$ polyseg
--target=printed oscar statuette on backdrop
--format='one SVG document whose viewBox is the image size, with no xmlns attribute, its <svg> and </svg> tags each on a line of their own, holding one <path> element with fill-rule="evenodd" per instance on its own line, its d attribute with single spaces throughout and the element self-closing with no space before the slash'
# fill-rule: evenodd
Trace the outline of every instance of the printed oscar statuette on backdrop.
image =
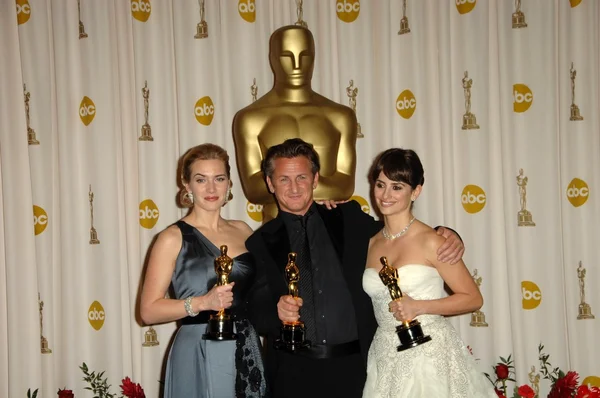
<svg viewBox="0 0 600 398">
<path fill-rule="evenodd" d="M 29 103 L 31 94 L 27 91 L 25 83 L 23 86 L 24 94 L 24 101 L 25 105 L 26 117 L 27 131 L 28 145 L 38 145 L 41 143 L 37 140 L 35 130 L 30 127 L 30 107 Z"/>
<path fill-rule="evenodd" d="M 512 28 L 514 29 L 523 28 L 527 27 L 527 23 L 525 21 L 525 16 L 524 14 L 521 10 L 521 0 L 515 0 L 515 11 L 512 15 Z"/>
<path fill-rule="evenodd" d="M 78 5 L 79 25 L 79 39 L 87 38 L 88 36 L 89 35 L 85 32 L 85 28 L 81 20 L 81 12 L 80 1 L 82 0 L 79 0 L 77 1 Z"/>
<path fill-rule="evenodd" d="M 571 82 L 571 86 L 572 102 L 570 108 L 570 121 L 582 121 L 584 118 L 581 116 L 579 107 L 575 103 L 575 81 L 577 72 L 574 68 L 574 64 L 571 62 L 570 76 Z"/>
<path fill-rule="evenodd" d="M 93 191 L 91 189 L 91 183 L 89 186 L 89 196 L 90 210 L 91 220 L 90 237 L 89 244 L 100 244 L 100 243 L 96 229 L 94 227 L 94 211 L 93 207 L 94 195 Z"/>
<path fill-rule="evenodd" d="M 528 374 L 528 376 L 531 386 L 535 393 L 534 397 L 539 397 L 539 392 L 540 374 L 536 372 L 535 366 L 531 366 L 531 370 Z"/>
<path fill-rule="evenodd" d="M 404 320 L 401 325 L 396 327 L 396 332 L 400 341 L 400 345 L 397 347 L 397 351 L 403 351 L 418 346 L 427 342 L 431 341 L 431 337 L 424 335 L 420 322 L 416 320 Z M 380 260 L 383 266 L 379 272 L 379 276 L 384 285 L 388 288 L 392 301 L 398 301 L 402 299 L 403 295 L 398 283 L 398 270 L 389 265 L 386 257 L 382 256 Z"/>
<path fill-rule="evenodd" d="M 358 95 L 358 88 L 353 86 L 355 85 L 354 84 L 353 80 L 349 80 L 349 85 L 346 89 L 347 93 L 347 95 L 349 98 L 349 106 L 357 116 L 356 109 L 356 98 Z M 357 121 L 357 138 L 363 138 L 364 136 L 361 130 L 361 125 Z"/>
<path fill-rule="evenodd" d="M 523 169 L 519 169 L 519 174 L 516 178 L 517 180 L 517 185 L 519 186 L 520 204 L 521 208 L 518 213 L 518 226 L 536 226 L 535 222 L 533 222 L 532 218 L 532 214 L 526 208 L 526 188 L 528 181 L 528 177 L 523 175 Z"/>
<path fill-rule="evenodd" d="M 581 260 L 577 269 L 578 278 L 579 282 L 580 298 L 580 303 L 578 307 L 578 314 L 577 319 L 579 320 L 592 319 L 596 319 L 592 312 L 591 306 L 585 301 L 585 285 L 586 269 L 582 265 Z"/>
<path fill-rule="evenodd" d="M 40 324 L 40 333 L 41 353 L 44 354 L 48 354 L 52 353 L 52 351 L 49 347 L 48 341 L 47 341 L 46 337 L 43 336 L 43 311 L 44 303 L 45 302 L 41 301 L 41 296 L 39 292 L 38 293 L 39 314 Z"/>
<path fill-rule="evenodd" d="M 250 87 L 252 99 L 252 102 L 254 102 L 257 100 L 258 96 L 258 87 L 256 83 L 256 78 L 253 78 L 253 83 Z"/>
<path fill-rule="evenodd" d="M 477 327 L 488 327 L 488 324 L 485 319 L 485 315 L 481 310 L 477 310 L 471 313 L 471 319 L 470 326 Z M 474 273 L 471 275 L 477 286 L 479 290 L 482 282 L 482 277 L 478 275 L 478 270 L 474 268 Z"/>
<path fill-rule="evenodd" d="M 143 96 L 144 102 L 144 110 L 145 122 L 141 129 L 141 135 L 138 140 L 141 141 L 154 141 L 151 132 L 151 127 L 148 122 L 149 118 L 149 103 L 150 91 L 148 87 L 147 81 L 145 81 L 145 85 L 142 89 Z"/>
<path fill-rule="evenodd" d="M 305 339 L 305 326 L 303 322 L 298 320 L 293 322 L 283 322 L 280 331 L 280 337 L 274 343 L 275 349 L 283 349 L 292 352 L 302 349 L 307 348 L 311 346 L 311 342 Z M 289 295 L 295 298 L 299 298 L 298 291 L 298 285 L 300 278 L 300 272 L 296 262 L 296 253 L 292 252 L 288 254 L 288 262 L 285 268 L 285 277 L 288 287 Z"/>
<path fill-rule="evenodd" d="M 159 345 L 157 334 L 155 330 L 152 326 L 149 326 L 149 328 L 144 334 L 144 341 L 142 344 L 143 347 L 150 347 Z"/>
<path fill-rule="evenodd" d="M 473 82 L 468 76 L 468 71 L 464 71 L 464 76 L 462 80 L 462 85 L 464 90 L 465 104 L 465 113 L 463 116 L 462 130 L 476 129 L 480 128 L 476 121 L 476 117 L 471 111 L 471 90 Z"/>
<path fill-rule="evenodd" d="M 403 0 L 402 8 L 403 12 L 403 15 L 400 22 L 400 28 L 398 32 L 398 35 L 407 34 L 405 33 L 410 33 L 411 30 L 410 30 L 408 18 L 407 19 L 406 14 L 407 0 Z"/>
<path fill-rule="evenodd" d="M 296 4 L 297 10 L 296 9 L 297 15 L 297 20 L 294 24 L 298 26 L 303 26 L 301 27 L 307 28 L 307 22 L 303 20 L 303 0 L 296 0 Z"/>
<path fill-rule="evenodd" d="M 200 39 L 209 37 L 208 36 L 208 26 L 206 21 L 205 20 L 205 0 L 199 0 L 200 12 L 200 21 L 197 25 L 197 31 L 195 36 L 193 37 L 196 39 Z"/>
<path fill-rule="evenodd" d="M 202 337 L 207 340 L 216 340 L 220 341 L 227 340 L 233 340 L 237 337 L 234 331 L 234 324 L 229 313 L 226 309 L 221 309 L 216 314 L 212 314 L 209 318 L 206 329 L 206 333 Z M 229 276 L 233 268 L 233 259 L 227 255 L 228 247 L 225 245 L 220 245 L 220 256 L 216 257 L 214 262 L 215 272 L 217 275 L 217 286 L 223 286 L 229 284 Z"/>
</svg>

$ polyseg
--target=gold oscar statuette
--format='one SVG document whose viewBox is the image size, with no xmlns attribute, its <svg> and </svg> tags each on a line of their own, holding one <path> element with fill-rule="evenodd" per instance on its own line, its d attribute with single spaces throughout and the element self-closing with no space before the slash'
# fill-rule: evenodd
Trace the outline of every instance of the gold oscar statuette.
<svg viewBox="0 0 600 398">
<path fill-rule="evenodd" d="M 229 340 L 233 340 L 237 337 L 234 331 L 234 323 L 227 309 L 221 309 L 216 314 L 212 314 L 209 318 L 206 329 L 206 333 L 202 336 L 203 339 L 220 341 Z M 225 245 L 220 245 L 220 255 L 215 258 L 214 264 L 215 272 L 217 276 L 217 286 L 223 286 L 229 284 L 229 275 L 231 274 L 233 267 L 233 259 L 227 255 L 228 247 Z"/>
<path fill-rule="evenodd" d="M 305 339 L 305 326 L 303 322 L 299 320 L 292 322 L 283 322 L 280 331 L 280 336 L 274 343 L 274 348 L 286 350 L 291 352 L 295 352 L 300 349 L 310 348 L 311 342 Z M 300 272 L 296 262 L 297 253 L 292 252 L 288 254 L 288 262 L 284 270 L 286 282 L 287 282 L 289 295 L 295 298 L 299 298 L 299 289 L 298 285 L 300 278 Z"/>
<path fill-rule="evenodd" d="M 52 351 L 49 347 L 48 341 L 47 340 L 43 335 L 43 311 L 44 303 L 41 299 L 40 293 L 38 291 L 39 316 L 40 322 L 40 326 L 41 348 L 41 353 L 43 354 L 47 354 L 52 353 Z"/>
<path fill-rule="evenodd" d="M 476 121 L 476 117 L 471 111 L 471 90 L 473 82 L 468 76 L 468 71 L 464 71 L 464 76 L 462 80 L 462 85 L 464 90 L 465 104 L 465 113 L 463 116 L 462 130 L 478 129 L 480 128 Z"/>
<path fill-rule="evenodd" d="M 145 81 L 145 85 L 142 89 L 142 91 L 144 102 L 144 112 L 145 122 L 141 129 L 141 136 L 139 137 L 139 141 L 154 141 L 151 132 L 151 127 L 148 122 L 149 118 L 149 103 L 150 91 L 148 87 L 147 81 Z"/>
<path fill-rule="evenodd" d="M 205 0 L 198 0 L 200 9 L 200 21 L 197 25 L 197 31 L 195 36 L 193 37 L 196 39 L 200 39 L 209 37 L 208 36 L 208 27 L 207 23 L 205 19 Z"/>
<path fill-rule="evenodd" d="M 591 306 L 585 301 L 585 285 L 586 269 L 582 265 L 581 260 L 577 269 L 578 278 L 579 282 L 580 298 L 580 303 L 578 307 L 578 314 L 577 319 L 579 320 L 592 319 L 596 319 L 592 312 Z"/>
<path fill-rule="evenodd" d="M 528 177 L 523 175 L 523 169 L 519 169 L 519 174 L 516 178 L 518 187 L 519 185 L 520 205 L 521 207 L 518 213 L 518 226 L 536 226 L 532 219 L 532 214 L 526 208 L 526 188 L 528 181 Z"/>
<path fill-rule="evenodd" d="M 93 206 L 94 194 L 92 190 L 91 189 L 91 183 L 89 186 L 89 195 L 90 210 L 91 220 L 90 237 L 89 244 L 100 244 L 100 242 L 98 238 L 98 235 L 93 223 L 94 221 L 94 211 Z"/>
<path fill-rule="evenodd" d="M 31 145 L 39 145 L 40 143 L 36 138 L 36 134 L 34 130 L 30 126 L 30 92 L 27 91 L 25 83 L 23 86 L 24 94 L 24 99 L 26 115 L 27 132 L 28 144 Z"/>
<path fill-rule="evenodd" d="M 418 346 L 427 342 L 431 341 L 431 337 L 427 335 L 424 335 L 420 322 L 416 320 L 404 320 L 401 325 L 396 327 L 396 332 L 401 344 L 397 347 L 397 351 L 403 351 Z M 383 266 L 379 272 L 379 276 L 384 285 L 388 288 L 392 301 L 397 301 L 402 300 L 403 295 L 398 282 L 398 270 L 390 265 L 386 257 L 383 256 L 379 259 Z"/>
<path fill-rule="evenodd" d="M 398 35 L 407 34 L 405 33 L 410 33 L 409 21 L 406 15 L 407 0 L 402 0 L 402 9 L 403 15 L 400 21 L 400 28 L 398 32 Z"/>
<path fill-rule="evenodd" d="M 525 16 L 523 12 L 521 10 L 521 0 L 515 0 L 515 12 L 513 12 L 512 17 L 512 28 L 514 29 L 523 28 L 527 27 L 527 23 L 525 21 Z"/>
<path fill-rule="evenodd" d="M 358 87 L 354 87 L 354 83 L 353 80 L 349 80 L 349 85 L 346 89 L 347 95 L 349 98 L 349 103 L 350 107 L 354 112 L 356 115 L 356 98 L 358 95 Z M 362 134 L 361 127 L 360 123 L 357 123 L 357 138 L 364 138 L 364 135 Z"/>
<path fill-rule="evenodd" d="M 577 72 L 574 68 L 574 64 L 571 63 L 570 75 L 571 83 L 571 90 L 572 102 L 570 108 L 570 121 L 582 121 L 584 118 L 581 116 L 579 107 L 575 103 L 575 81 Z"/>
<path fill-rule="evenodd" d="M 297 20 L 295 23 L 295 25 L 307 28 L 307 23 L 303 19 L 303 0 L 296 0 L 297 16 Z"/>
<path fill-rule="evenodd" d="M 471 315 L 471 319 L 470 326 L 477 327 L 488 327 L 488 324 L 485 319 L 485 314 L 479 310 L 475 310 Z M 472 277 L 476 284 L 479 289 L 482 282 L 482 277 L 478 275 L 478 270 L 474 268 L 474 274 L 473 272 Z"/>
<path fill-rule="evenodd" d="M 252 103 L 256 101 L 258 97 L 258 87 L 256 83 L 256 78 L 253 79 L 253 83 L 250 87 L 252 99 Z"/>
<path fill-rule="evenodd" d="M 159 343 L 155 329 L 151 326 L 149 326 L 149 328 L 144 334 L 144 341 L 142 344 L 143 347 L 150 347 L 159 345 Z"/>
<path fill-rule="evenodd" d="M 81 9 L 80 4 L 81 0 L 77 0 L 78 6 L 79 26 L 79 39 L 87 38 L 88 36 L 89 35 L 85 32 L 85 28 L 81 20 Z"/>
<path fill-rule="evenodd" d="M 321 167 L 319 175 L 319 183 L 314 191 L 314 200 L 347 200 L 353 195 L 355 186 L 356 160 L 357 121 L 355 112 L 349 107 L 333 101 L 313 91 L 311 86 L 315 57 L 315 47 L 313 35 L 308 29 L 293 25 L 287 25 L 276 30 L 271 36 L 269 44 L 269 59 L 274 75 L 274 84 L 272 89 L 236 113 L 233 122 L 233 135 L 238 169 L 242 188 L 249 203 L 263 206 L 263 224 L 276 217 L 278 210 L 274 196 L 267 189 L 261 166 L 268 148 L 293 138 L 300 138 L 313 145 L 316 152 L 320 155 Z"/>
<path fill-rule="evenodd" d="M 532 389 L 533 389 L 535 394 L 534 396 L 535 398 L 539 397 L 539 390 L 540 374 L 536 372 L 535 366 L 531 366 L 531 370 L 528 374 L 529 380 L 531 384 Z"/>
</svg>

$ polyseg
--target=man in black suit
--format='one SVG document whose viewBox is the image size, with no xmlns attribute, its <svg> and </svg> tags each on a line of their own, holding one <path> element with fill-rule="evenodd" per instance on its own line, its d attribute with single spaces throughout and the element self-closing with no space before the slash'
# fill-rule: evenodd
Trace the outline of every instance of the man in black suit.
<svg viewBox="0 0 600 398">
<path fill-rule="evenodd" d="M 276 398 L 361 397 L 366 375 L 366 363 L 368 350 L 377 326 L 370 299 L 362 288 L 362 276 L 365 268 L 369 239 L 381 230 L 383 224 L 364 213 L 356 201 L 340 204 L 330 210 L 313 202 L 313 191 L 318 184 L 320 163 L 318 155 L 310 144 L 296 138 L 269 148 L 262 165 L 269 191 L 276 196 L 279 208 L 278 216 L 261 227 L 246 241 L 247 249 L 254 255 L 256 262 L 256 276 L 248 302 L 250 320 L 260 334 L 265 336 L 265 368 L 272 393 Z M 307 337 L 312 343 L 311 348 L 293 353 L 274 349 L 273 344 L 280 334 L 281 321 L 297 321 L 301 317 L 305 324 Z M 289 296 L 284 271 L 289 251 L 298 253 L 298 266 L 300 270 L 299 300 Z M 439 233 L 448 238 L 441 250 L 440 258 L 454 261 L 462 256 L 464 248 L 458 236 L 448 229 L 440 228 Z"/>
</svg>

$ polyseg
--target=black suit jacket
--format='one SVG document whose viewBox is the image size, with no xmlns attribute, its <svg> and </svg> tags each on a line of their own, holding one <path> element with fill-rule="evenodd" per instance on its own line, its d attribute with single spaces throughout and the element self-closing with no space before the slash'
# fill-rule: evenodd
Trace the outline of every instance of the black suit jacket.
<svg viewBox="0 0 600 398">
<path fill-rule="evenodd" d="M 361 349 L 361 353 L 366 365 L 368 350 L 377 326 L 370 298 L 362 289 L 362 278 L 366 263 L 369 239 L 381 229 L 383 224 L 364 213 L 356 201 L 337 205 L 336 209 L 328 210 L 323 206 L 318 206 L 318 211 L 324 223 L 333 244 L 332 250 L 336 251 L 342 265 L 342 270 L 350 292 L 356 314 L 357 327 Z M 287 263 L 287 256 L 290 251 L 289 237 L 282 219 L 278 216 L 254 232 L 246 242 L 246 247 L 255 257 L 257 269 L 253 286 L 248 297 L 249 318 L 259 334 L 267 336 L 266 361 L 268 365 L 273 341 L 279 337 L 281 323 L 278 317 L 276 305 L 281 296 L 289 294 L 284 275 L 284 269 Z M 340 328 L 348 325 L 339 325 Z"/>
</svg>

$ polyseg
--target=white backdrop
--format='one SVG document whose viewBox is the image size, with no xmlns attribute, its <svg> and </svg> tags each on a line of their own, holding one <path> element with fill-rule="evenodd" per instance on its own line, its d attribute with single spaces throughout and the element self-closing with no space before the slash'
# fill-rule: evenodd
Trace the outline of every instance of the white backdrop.
<svg viewBox="0 0 600 398">
<path fill-rule="evenodd" d="M 206 0 L 205 14 L 209 38 L 194 39 L 201 9 L 195 0 L 80 0 L 80 15 L 77 0 L 15 0 L 1 0 L 0 118 L 0 396 L 24 396 L 28 388 L 39 388 L 42 397 L 52 397 L 58 388 L 72 388 L 78 396 L 86 396 L 79 365 L 85 361 L 92 370 L 105 370 L 114 393 L 125 375 L 142 384 L 149 397 L 158 396 L 165 353 L 176 325 L 156 325 L 159 346 L 142 347 L 148 327 L 137 322 L 136 306 L 144 260 L 153 237 L 183 214 L 175 205 L 177 158 L 189 147 L 208 141 L 224 146 L 232 156 L 232 169 L 236 171 L 231 127 L 234 114 L 252 100 L 250 87 L 256 78 L 259 97 L 271 88 L 273 79 L 268 60 L 268 38 L 276 28 L 297 21 L 296 2 L 291 0 Z M 426 168 L 426 184 L 415 209 L 418 217 L 429 224 L 455 227 L 466 243 L 466 266 L 479 270 L 487 327 L 470 327 L 470 314 L 453 321 L 485 371 L 501 356 L 514 355 L 519 384 L 526 383 L 531 365 L 539 367 L 537 347 L 542 341 L 553 365 L 580 372 L 581 378 L 600 375 L 597 319 L 577 320 L 580 291 L 577 269 L 580 261 L 585 269 L 585 300 L 600 317 L 600 249 L 595 236 L 600 217 L 595 187 L 600 186 L 600 80 L 600 5 L 594 0 L 522 0 L 521 9 L 529 26 L 514 30 L 510 21 L 516 2 L 507 0 L 407 0 L 406 14 L 411 32 L 399 35 L 402 1 L 376 0 L 305 0 L 303 16 L 315 38 L 317 52 L 313 89 L 339 103 L 349 104 L 346 89 L 351 78 L 358 89 L 357 114 L 365 138 L 359 138 L 356 192 L 369 212 L 366 172 L 375 154 L 394 145 L 417 150 Z M 224 208 L 225 217 L 243 219 L 256 229 L 261 222 L 244 198 L 237 175 L 233 172 L 234 200 Z M 517 226 L 520 196 L 516 178 L 522 168 L 527 179 L 527 205 L 536 226 Z M 462 83 L 465 70 L 472 81 L 470 106 L 480 129 L 462 130 L 465 99 Z M 149 121 L 153 141 L 139 141 L 144 120 L 143 86 L 148 82 Z M 571 63 L 575 71 L 575 101 L 584 120 L 571 121 Z M 52 353 L 41 353 L 38 291 L 43 305 L 43 334 Z M 93 195 L 93 226 L 100 244 L 90 244 L 91 215 L 90 188 Z M 29 107 L 29 124 L 39 144 L 28 145 L 26 103 Z M 548 382 L 542 381 L 542 393 L 548 392 Z M 79 20 L 87 37 L 80 38 Z"/>
</svg>

